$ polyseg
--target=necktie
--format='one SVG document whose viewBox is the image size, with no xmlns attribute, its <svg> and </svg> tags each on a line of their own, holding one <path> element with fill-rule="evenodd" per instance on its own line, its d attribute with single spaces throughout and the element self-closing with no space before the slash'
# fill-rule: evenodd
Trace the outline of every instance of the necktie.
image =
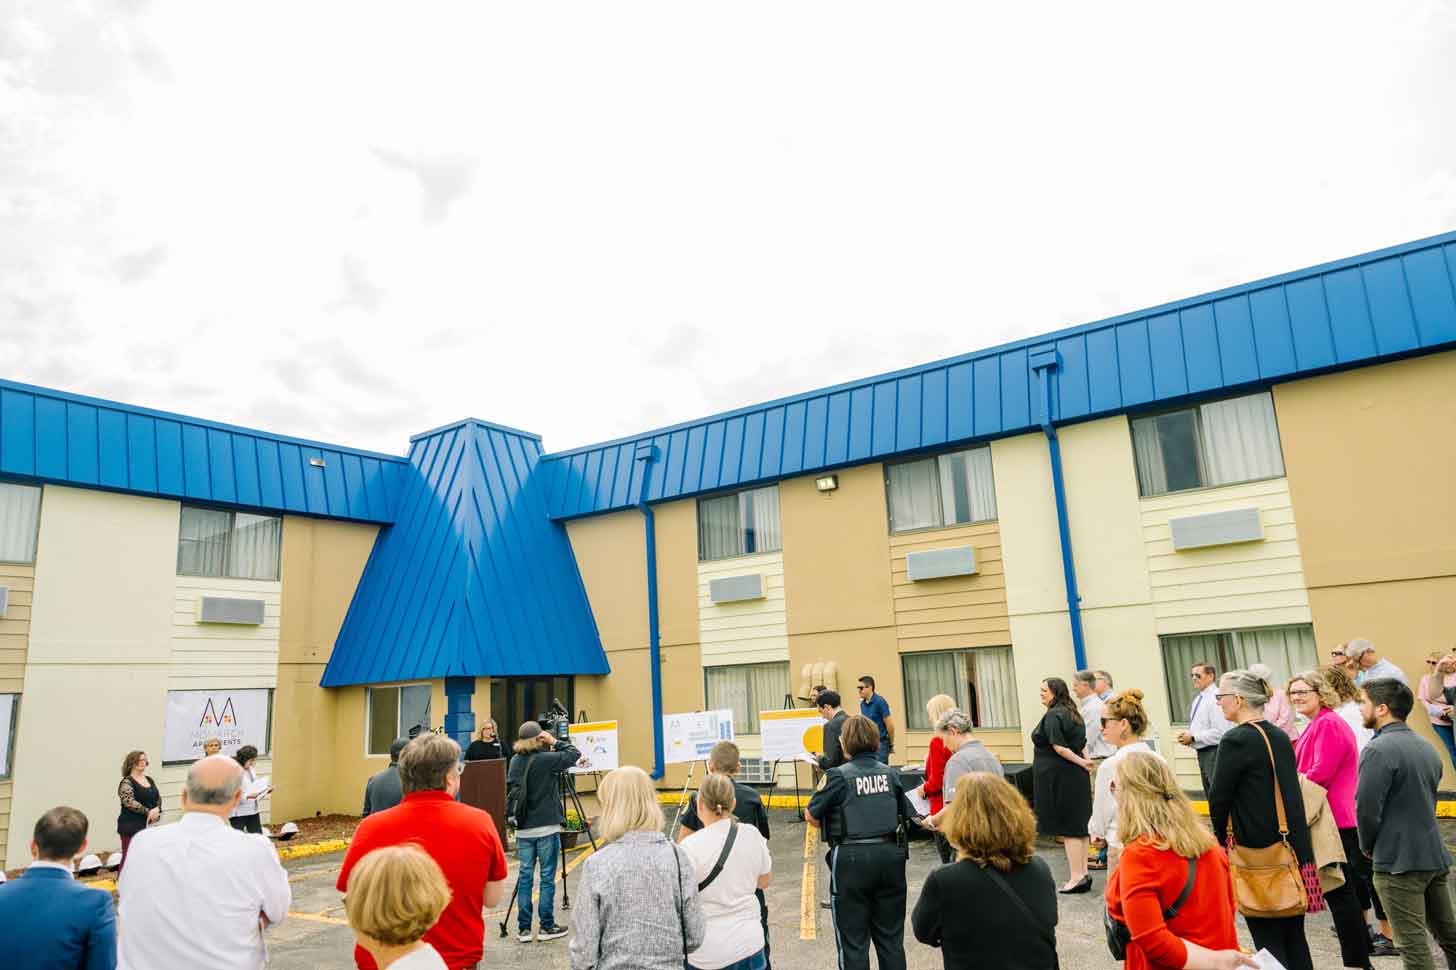
<svg viewBox="0 0 1456 970">
<path fill-rule="evenodd" d="M 1203 694 L 1200 692 L 1196 698 L 1190 716 L 1190 725 L 1195 721 L 1197 712 L 1203 698 Z"/>
</svg>

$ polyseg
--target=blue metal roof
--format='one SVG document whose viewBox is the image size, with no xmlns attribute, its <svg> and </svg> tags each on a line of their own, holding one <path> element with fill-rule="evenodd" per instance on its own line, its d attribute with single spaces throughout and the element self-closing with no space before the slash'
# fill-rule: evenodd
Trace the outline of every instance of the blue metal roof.
<svg viewBox="0 0 1456 970">
<path fill-rule="evenodd" d="M 0 475 L 39 482 L 97 488 L 260 510 L 384 523 L 391 521 L 400 478 L 408 467 L 403 458 L 289 437 L 0 380 Z"/>
<path fill-rule="evenodd" d="M 646 498 L 659 501 L 1034 430 L 1040 417 L 1030 357 L 1053 349 L 1059 360 L 1053 375 L 1053 419 L 1059 423 L 1111 415 L 1456 345 L 1456 233 L 1449 233 L 1005 345 L 541 458 L 550 515 L 561 519 L 626 508 L 638 501 L 644 468 L 651 469 Z M 654 463 L 633 461 L 638 444 L 656 445 L 660 459 Z"/>
<path fill-rule="evenodd" d="M 353 598 L 321 683 L 326 687 L 450 676 L 499 676 L 609 673 L 608 665 L 563 524 L 548 519 L 538 464 L 541 450 L 538 437 L 471 418 L 412 438 L 409 460 L 414 469 L 404 482 L 395 524 L 380 533 Z"/>
</svg>

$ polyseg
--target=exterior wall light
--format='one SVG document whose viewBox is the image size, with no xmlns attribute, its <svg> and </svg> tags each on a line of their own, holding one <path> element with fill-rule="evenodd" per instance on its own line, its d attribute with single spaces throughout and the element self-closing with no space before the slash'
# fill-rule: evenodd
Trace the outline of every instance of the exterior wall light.
<svg viewBox="0 0 1456 970">
<path fill-rule="evenodd" d="M 309 464 L 314 467 L 325 468 L 325 463 L 324 458 L 314 457 L 309 459 Z"/>
<path fill-rule="evenodd" d="M 837 475 L 832 474 L 826 476 L 818 477 L 815 483 L 817 490 L 821 492 L 828 492 L 836 490 L 839 486 Z"/>
</svg>

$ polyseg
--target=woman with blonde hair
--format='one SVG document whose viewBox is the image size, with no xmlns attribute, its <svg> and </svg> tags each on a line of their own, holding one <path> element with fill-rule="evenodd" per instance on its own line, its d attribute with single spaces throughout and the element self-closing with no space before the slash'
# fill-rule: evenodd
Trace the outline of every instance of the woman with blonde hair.
<svg viewBox="0 0 1456 970">
<path fill-rule="evenodd" d="M 1142 739 L 1151 721 L 1142 702 L 1143 691 L 1133 688 L 1122 692 L 1105 703 L 1100 729 L 1104 741 L 1112 745 L 1116 751 L 1101 765 L 1096 777 L 1092 813 L 1088 823 L 1089 834 L 1095 841 L 1108 846 L 1108 866 L 1115 869 L 1119 859 L 1123 844 L 1117 833 L 1117 802 L 1113 787 L 1116 765 L 1122 758 L 1135 752 L 1146 752 L 1162 758 Z"/>
<path fill-rule="evenodd" d="M 924 768 L 925 780 L 919 789 L 919 794 L 928 800 L 930 807 L 930 816 L 936 816 L 944 807 L 944 769 L 952 753 L 947 747 L 939 725 L 944 716 L 956 707 L 956 701 L 947 694 L 937 694 L 929 699 L 926 704 L 929 725 L 935 733 L 930 741 Z M 942 863 L 948 863 L 952 857 L 949 843 L 937 833 L 935 841 Z"/>
<path fill-rule="evenodd" d="M 946 969 L 980 967 L 1031 970 L 1057 966 L 1055 928 L 1058 918 L 1055 883 L 1047 863 L 1035 855 L 1036 819 L 1023 797 L 1006 780 L 987 772 L 970 772 L 959 779 L 941 822 L 946 836 L 957 851 L 957 861 L 930 872 L 912 914 L 912 928 L 917 940 L 941 948 Z M 977 913 L 976 919 L 966 919 L 966 913 Z"/>
<path fill-rule="evenodd" d="M 767 970 L 766 927 L 760 920 L 758 892 L 767 888 L 772 876 L 772 861 L 767 842 L 754 825 L 740 824 L 735 816 L 736 789 L 730 775 L 717 773 L 707 775 L 695 798 L 698 819 L 703 825 L 680 843 L 692 861 L 706 926 L 703 943 L 688 959 L 687 970 Z"/>
<path fill-rule="evenodd" d="M 1117 794 L 1118 831 L 1125 845 L 1119 865 L 1109 880 L 1105 894 L 1108 917 L 1127 928 L 1124 965 L 1127 970 L 1225 970 L 1258 964 L 1238 949 L 1231 881 L 1226 857 L 1194 812 L 1167 762 L 1151 752 L 1132 752 L 1117 761 L 1113 781 Z"/>
<path fill-rule="evenodd" d="M 439 865 L 418 846 L 410 843 L 373 850 L 360 859 L 349 874 L 344 908 L 359 945 L 371 955 L 378 970 L 446 970 L 446 964 L 436 950 L 423 939 L 450 901 L 451 891 Z"/>
<path fill-rule="evenodd" d="M 1331 664 L 1318 669 L 1334 693 L 1339 702 L 1334 711 L 1350 725 L 1355 737 L 1358 751 L 1363 752 L 1364 747 L 1374 736 L 1373 730 L 1365 726 L 1361 706 L 1363 694 L 1346 668 L 1339 664 Z"/>
<path fill-rule="evenodd" d="M 639 767 L 625 765 L 605 775 L 597 791 L 601 812 L 597 834 L 606 843 L 586 860 L 573 921 L 575 930 L 570 946 L 570 967 L 577 970 L 682 970 L 688 956 L 704 942 L 705 924 L 692 858 L 663 834 L 665 821 L 650 777 Z"/>
</svg>

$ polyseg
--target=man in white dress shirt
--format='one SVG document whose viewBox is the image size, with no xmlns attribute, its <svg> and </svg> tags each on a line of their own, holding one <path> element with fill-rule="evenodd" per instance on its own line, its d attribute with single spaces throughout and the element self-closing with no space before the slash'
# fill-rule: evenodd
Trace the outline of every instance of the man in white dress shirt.
<svg viewBox="0 0 1456 970">
<path fill-rule="evenodd" d="M 133 839 L 119 883 L 119 966 L 124 970 L 202 966 L 210 970 L 261 970 L 267 960 L 262 931 L 285 918 L 292 900 L 287 875 L 267 837 L 232 830 L 227 820 L 242 794 L 242 769 L 234 759 L 216 754 L 196 762 L 190 767 L 182 799 L 183 817 L 174 824 L 147 829 Z"/>
<path fill-rule="evenodd" d="M 1177 738 L 1179 743 L 1193 748 L 1196 753 L 1205 797 L 1210 790 L 1218 744 L 1224 733 L 1234 726 L 1223 715 L 1216 698 L 1216 669 L 1210 663 L 1194 664 L 1190 673 L 1196 693 L 1191 706 L 1188 730 L 1179 734 Z"/>
</svg>

